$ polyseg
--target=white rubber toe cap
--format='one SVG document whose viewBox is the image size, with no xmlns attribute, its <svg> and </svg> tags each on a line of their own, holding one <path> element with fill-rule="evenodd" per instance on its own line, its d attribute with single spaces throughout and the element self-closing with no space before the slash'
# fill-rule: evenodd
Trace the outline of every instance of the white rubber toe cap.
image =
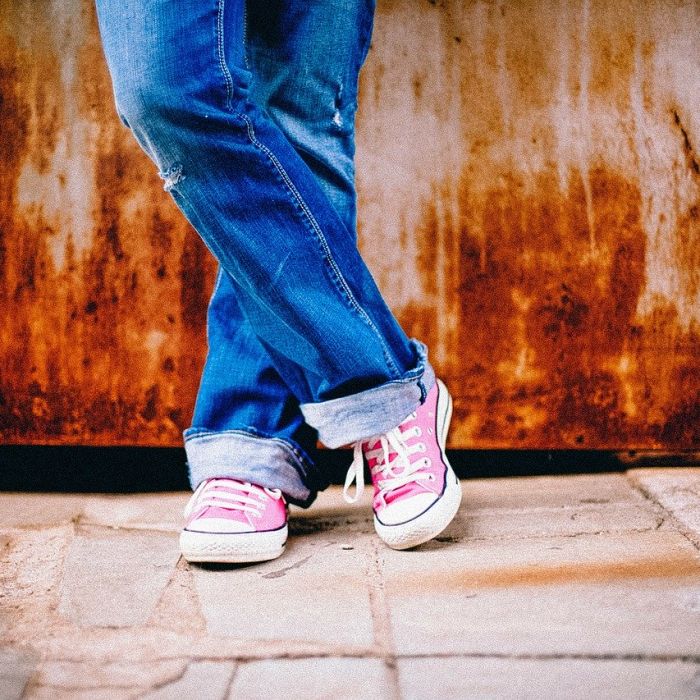
<svg viewBox="0 0 700 700">
<path fill-rule="evenodd" d="M 397 525 L 411 520 L 421 514 L 433 505 L 438 499 L 438 495 L 432 492 L 425 492 L 409 498 L 397 500 L 383 508 L 377 517 L 380 522 L 385 525 Z"/>
<path fill-rule="evenodd" d="M 445 529 L 457 513 L 461 500 L 461 486 L 450 468 L 447 475 L 446 487 L 443 495 L 420 513 L 415 515 L 412 519 L 393 524 L 380 522 L 376 515 L 374 519 L 375 529 L 382 540 L 390 547 L 397 549 L 407 549 L 426 542 L 436 536 Z"/>
<path fill-rule="evenodd" d="M 271 560 L 278 557 L 284 552 L 288 531 L 287 524 L 278 530 L 258 532 L 235 533 L 227 532 L 220 533 L 183 530 L 180 536 L 180 548 L 185 560 L 192 562 L 249 563 Z"/>
</svg>

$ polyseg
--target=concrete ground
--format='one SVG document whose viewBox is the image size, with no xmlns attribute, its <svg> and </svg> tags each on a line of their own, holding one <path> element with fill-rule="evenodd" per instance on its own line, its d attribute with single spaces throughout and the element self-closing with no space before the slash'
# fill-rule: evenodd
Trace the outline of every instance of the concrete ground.
<svg viewBox="0 0 700 700">
<path fill-rule="evenodd" d="M 0 698 L 394 698 L 700 698 L 700 471 L 696 469 L 660 469 L 617 474 L 464 481 L 464 502 L 456 521 L 435 541 L 407 553 L 388 550 L 373 534 L 368 501 L 346 506 L 337 487 L 324 494 L 309 512 L 293 511 L 289 546 L 282 558 L 268 563 L 238 567 L 188 565 L 178 557 L 177 536 L 186 494 L 112 496 L 88 495 L 0 494 Z"/>
</svg>

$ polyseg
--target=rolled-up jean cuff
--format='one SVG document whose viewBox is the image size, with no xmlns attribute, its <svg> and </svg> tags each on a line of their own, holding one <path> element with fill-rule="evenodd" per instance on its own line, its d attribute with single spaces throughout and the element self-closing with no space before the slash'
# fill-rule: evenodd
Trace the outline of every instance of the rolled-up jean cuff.
<svg viewBox="0 0 700 700">
<path fill-rule="evenodd" d="M 301 448 L 290 441 L 275 437 L 263 436 L 241 429 L 214 431 L 193 426 L 183 432 L 184 443 L 188 465 L 190 483 L 193 489 L 205 479 L 216 477 L 227 477 L 249 482 L 263 487 L 280 489 L 288 501 L 303 507 L 308 507 L 316 497 L 318 489 L 326 485 L 321 483 L 315 466 Z"/>
<path fill-rule="evenodd" d="M 434 371 L 427 358 L 427 347 L 419 341 L 411 339 L 416 349 L 418 359 L 417 366 L 400 379 L 390 381 L 377 387 L 348 396 L 315 403 L 301 404 L 300 408 L 307 423 L 318 431 L 320 441 L 329 448 L 335 448 L 390 431 L 397 426 L 424 401 L 435 381 Z"/>
</svg>

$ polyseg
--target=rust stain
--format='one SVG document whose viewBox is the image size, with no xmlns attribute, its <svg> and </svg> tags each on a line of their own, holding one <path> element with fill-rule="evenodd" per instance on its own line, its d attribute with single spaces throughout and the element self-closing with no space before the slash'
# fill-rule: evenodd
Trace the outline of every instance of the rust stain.
<svg viewBox="0 0 700 700">
<path fill-rule="evenodd" d="M 695 176 L 700 176 L 700 166 L 696 152 L 688 133 L 681 120 L 679 112 L 676 108 L 672 109 L 673 122 L 678 129 L 681 135 L 683 143 L 683 147 L 687 160 L 688 166 Z M 697 218 L 697 208 L 695 211 L 695 218 Z"/>
<path fill-rule="evenodd" d="M 360 103 L 378 114 L 403 96 L 407 116 L 391 114 L 387 138 L 374 137 L 375 166 L 388 151 L 386 170 L 377 169 L 361 191 L 392 204 L 396 190 L 383 191 L 385 173 L 410 172 L 392 141 L 399 137 L 415 174 L 395 223 L 387 205 L 359 211 L 363 231 L 379 237 L 377 258 L 398 247 L 402 275 L 415 287 L 395 303 L 390 274 L 383 287 L 408 333 L 427 341 L 437 369 L 456 397 L 451 447 L 697 449 L 700 444 L 700 333 L 688 310 L 700 287 L 698 148 L 686 104 L 667 98 L 655 67 L 667 49 L 638 22 L 630 25 L 631 0 L 618 3 L 427 3 L 420 6 L 386 0 L 378 4 L 377 33 L 361 83 Z M 0 0 L 0 119 L 2 123 L 0 197 L 0 439 L 4 442 L 179 445 L 190 417 L 206 349 L 206 310 L 216 263 L 167 195 L 152 165 L 117 119 L 91 1 L 70 0 L 65 10 L 85 24 L 58 42 L 47 15 L 23 12 L 17 3 Z M 667 257 L 655 261 L 658 275 L 680 279 L 672 291 L 685 297 L 684 311 L 672 296 L 639 306 L 649 285 L 649 258 L 657 254 L 649 222 L 650 194 L 660 173 L 676 179 L 689 195 L 658 214 L 659 237 L 669 243 Z M 85 168 L 84 199 L 70 205 L 89 220 L 89 236 L 70 224 L 50 198 L 67 197 L 79 165 Z M 589 123 L 597 113 L 616 130 L 615 154 L 603 149 Z M 645 149 L 651 135 L 671 133 L 677 154 L 674 168 L 663 169 L 666 143 Z M 381 39 L 397 19 L 393 41 L 424 42 L 431 51 L 416 54 Z M 17 193 L 31 191 L 32 178 L 50 184 L 29 203 Z M 448 143 L 435 143 L 446 163 L 438 163 L 424 145 L 434 136 Z M 68 57 L 76 63 L 72 83 L 62 68 Z M 652 6 L 672 22 L 674 9 Z M 421 128 L 409 138 L 406 129 L 414 121 Z M 381 237 L 395 224 L 396 238 Z M 430 163 L 411 160 L 416 150 Z M 529 576 L 513 569 L 510 579 Z"/>
<path fill-rule="evenodd" d="M 440 572 L 437 577 L 433 575 L 402 575 L 401 585 L 391 592 L 401 595 L 412 595 L 439 580 L 441 588 L 451 590 L 475 589 L 474 591 L 497 588 L 511 588 L 515 586 L 538 586 L 587 583 L 606 584 L 632 579 L 672 578 L 697 580 L 700 570 L 697 559 L 686 554 L 672 554 L 667 556 L 631 558 L 613 562 L 589 562 L 574 560 L 563 563 L 536 563 L 479 569 L 467 569 L 457 572 Z"/>
<path fill-rule="evenodd" d="M 87 26 L 84 40 L 64 50 L 76 52 L 79 78 L 71 87 L 60 82 L 60 58 L 38 40 L 49 30 L 40 24 L 49 18 L 38 16 L 36 32 L 23 49 L 7 41 L 0 56 L 3 138 L 0 144 L 4 176 L 0 184 L 0 271 L 0 309 L 3 333 L 0 345 L 0 433 L 3 442 L 181 445 L 181 431 L 187 427 L 205 353 L 206 302 L 213 282 L 215 261 L 166 195 L 152 165 L 117 120 L 101 50 L 92 3 L 84 0 L 81 5 Z M 95 141 L 91 143 L 93 180 L 85 184 L 92 201 L 92 243 L 86 248 L 68 235 L 62 266 L 58 266 L 47 243 L 63 224 L 39 208 L 28 220 L 15 197 L 15 184 L 29 161 L 37 172 L 52 174 L 58 136 L 66 130 L 65 105 L 72 102 L 78 107 L 79 116 L 94 124 Z M 56 188 L 61 188 L 66 174 L 56 173 Z M 42 81 L 26 80 L 37 72 L 39 66 Z"/>
<path fill-rule="evenodd" d="M 451 229 L 448 238 L 459 241 L 459 255 L 448 256 L 447 271 L 450 276 L 447 294 L 433 306 L 430 302 L 435 293 L 435 244 L 437 227 L 434 201 L 425 204 L 423 224 L 418 227 L 418 265 L 427 303 L 405 306 L 400 318 L 408 333 L 424 338 L 433 349 L 446 341 L 436 331 L 435 314 L 456 308 L 460 331 L 445 353 L 456 360 L 438 367 L 455 396 L 456 444 L 495 447 L 619 447 L 637 444 L 693 446 L 698 444 L 700 393 L 697 362 L 700 344 L 696 331 L 684 331 L 673 314 L 636 318 L 637 303 L 645 282 L 645 235 L 641 225 L 642 204 L 638 186 L 606 168 L 598 167 L 589 174 L 595 211 L 598 246 L 595 256 L 588 254 L 589 236 L 585 197 L 579 172 L 571 172 L 567 191 L 560 193 L 554 172 L 539 174 L 529 195 L 518 181 L 507 180 L 502 188 L 488 192 L 483 210 L 483 238 L 467 228 Z M 463 181 L 460 205 L 465 212 L 472 207 L 467 177 Z"/>
<path fill-rule="evenodd" d="M 496 57 L 497 70 L 508 76 L 513 94 L 518 96 L 518 100 L 527 100 L 528 107 L 541 108 L 549 105 L 554 88 L 554 77 L 553 62 L 558 59 L 551 50 L 551 38 L 544 32 L 538 30 L 538 24 L 542 19 L 542 14 L 547 14 L 547 8 L 543 8 L 539 0 L 528 0 L 515 3 L 499 3 L 500 9 L 492 25 L 493 31 L 488 41 L 493 42 L 493 52 Z"/>
</svg>

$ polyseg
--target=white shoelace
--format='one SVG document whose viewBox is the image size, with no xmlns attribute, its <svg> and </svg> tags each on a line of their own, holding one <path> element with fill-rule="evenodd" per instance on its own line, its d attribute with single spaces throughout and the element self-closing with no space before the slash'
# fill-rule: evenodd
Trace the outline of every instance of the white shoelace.
<svg viewBox="0 0 700 700">
<path fill-rule="evenodd" d="M 349 503 L 354 503 L 360 498 L 364 490 L 364 455 L 368 460 L 376 458 L 376 463 L 371 469 L 372 477 L 379 477 L 377 484 L 380 496 L 384 497 L 389 492 L 404 485 L 424 479 L 430 480 L 434 479 L 433 474 L 421 471 L 432 464 L 428 457 L 411 462 L 412 455 L 426 452 L 426 445 L 421 442 L 408 445 L 405 440 L 422 435 L 419 425 L 404 431 L 402 427 L 405 423 L 416 418 L 416 414 L 412 413 L 396 428 L 382 435 L 355 443 L 352 463 L 347 473 L 343 493 L 344 499 Z M 353 482 L 356 482 L 355 496 L 350 496 L 349 492 Z M 363 451 L 363 444 L 372 445 L 371 449 Z M 390 456 L 392 452 L 396 454 L 390 462 Z"/>
<path fill-rule="evenodd" d="M 228 479 L 215 479 L 201 482 L 189 500 L 184 512 L 185 519 L 189 517 L 191 513 L 209 506 L 249 513 L 254 517 L 260 518 L 266 502 L 271 498 L 278 499 L 282 497 L 280 490 L 259 487 L 246 482 L 239 482 Z M 233 492 L 220 490 L 220 486 L 235 491 Z"/>
</svg>

